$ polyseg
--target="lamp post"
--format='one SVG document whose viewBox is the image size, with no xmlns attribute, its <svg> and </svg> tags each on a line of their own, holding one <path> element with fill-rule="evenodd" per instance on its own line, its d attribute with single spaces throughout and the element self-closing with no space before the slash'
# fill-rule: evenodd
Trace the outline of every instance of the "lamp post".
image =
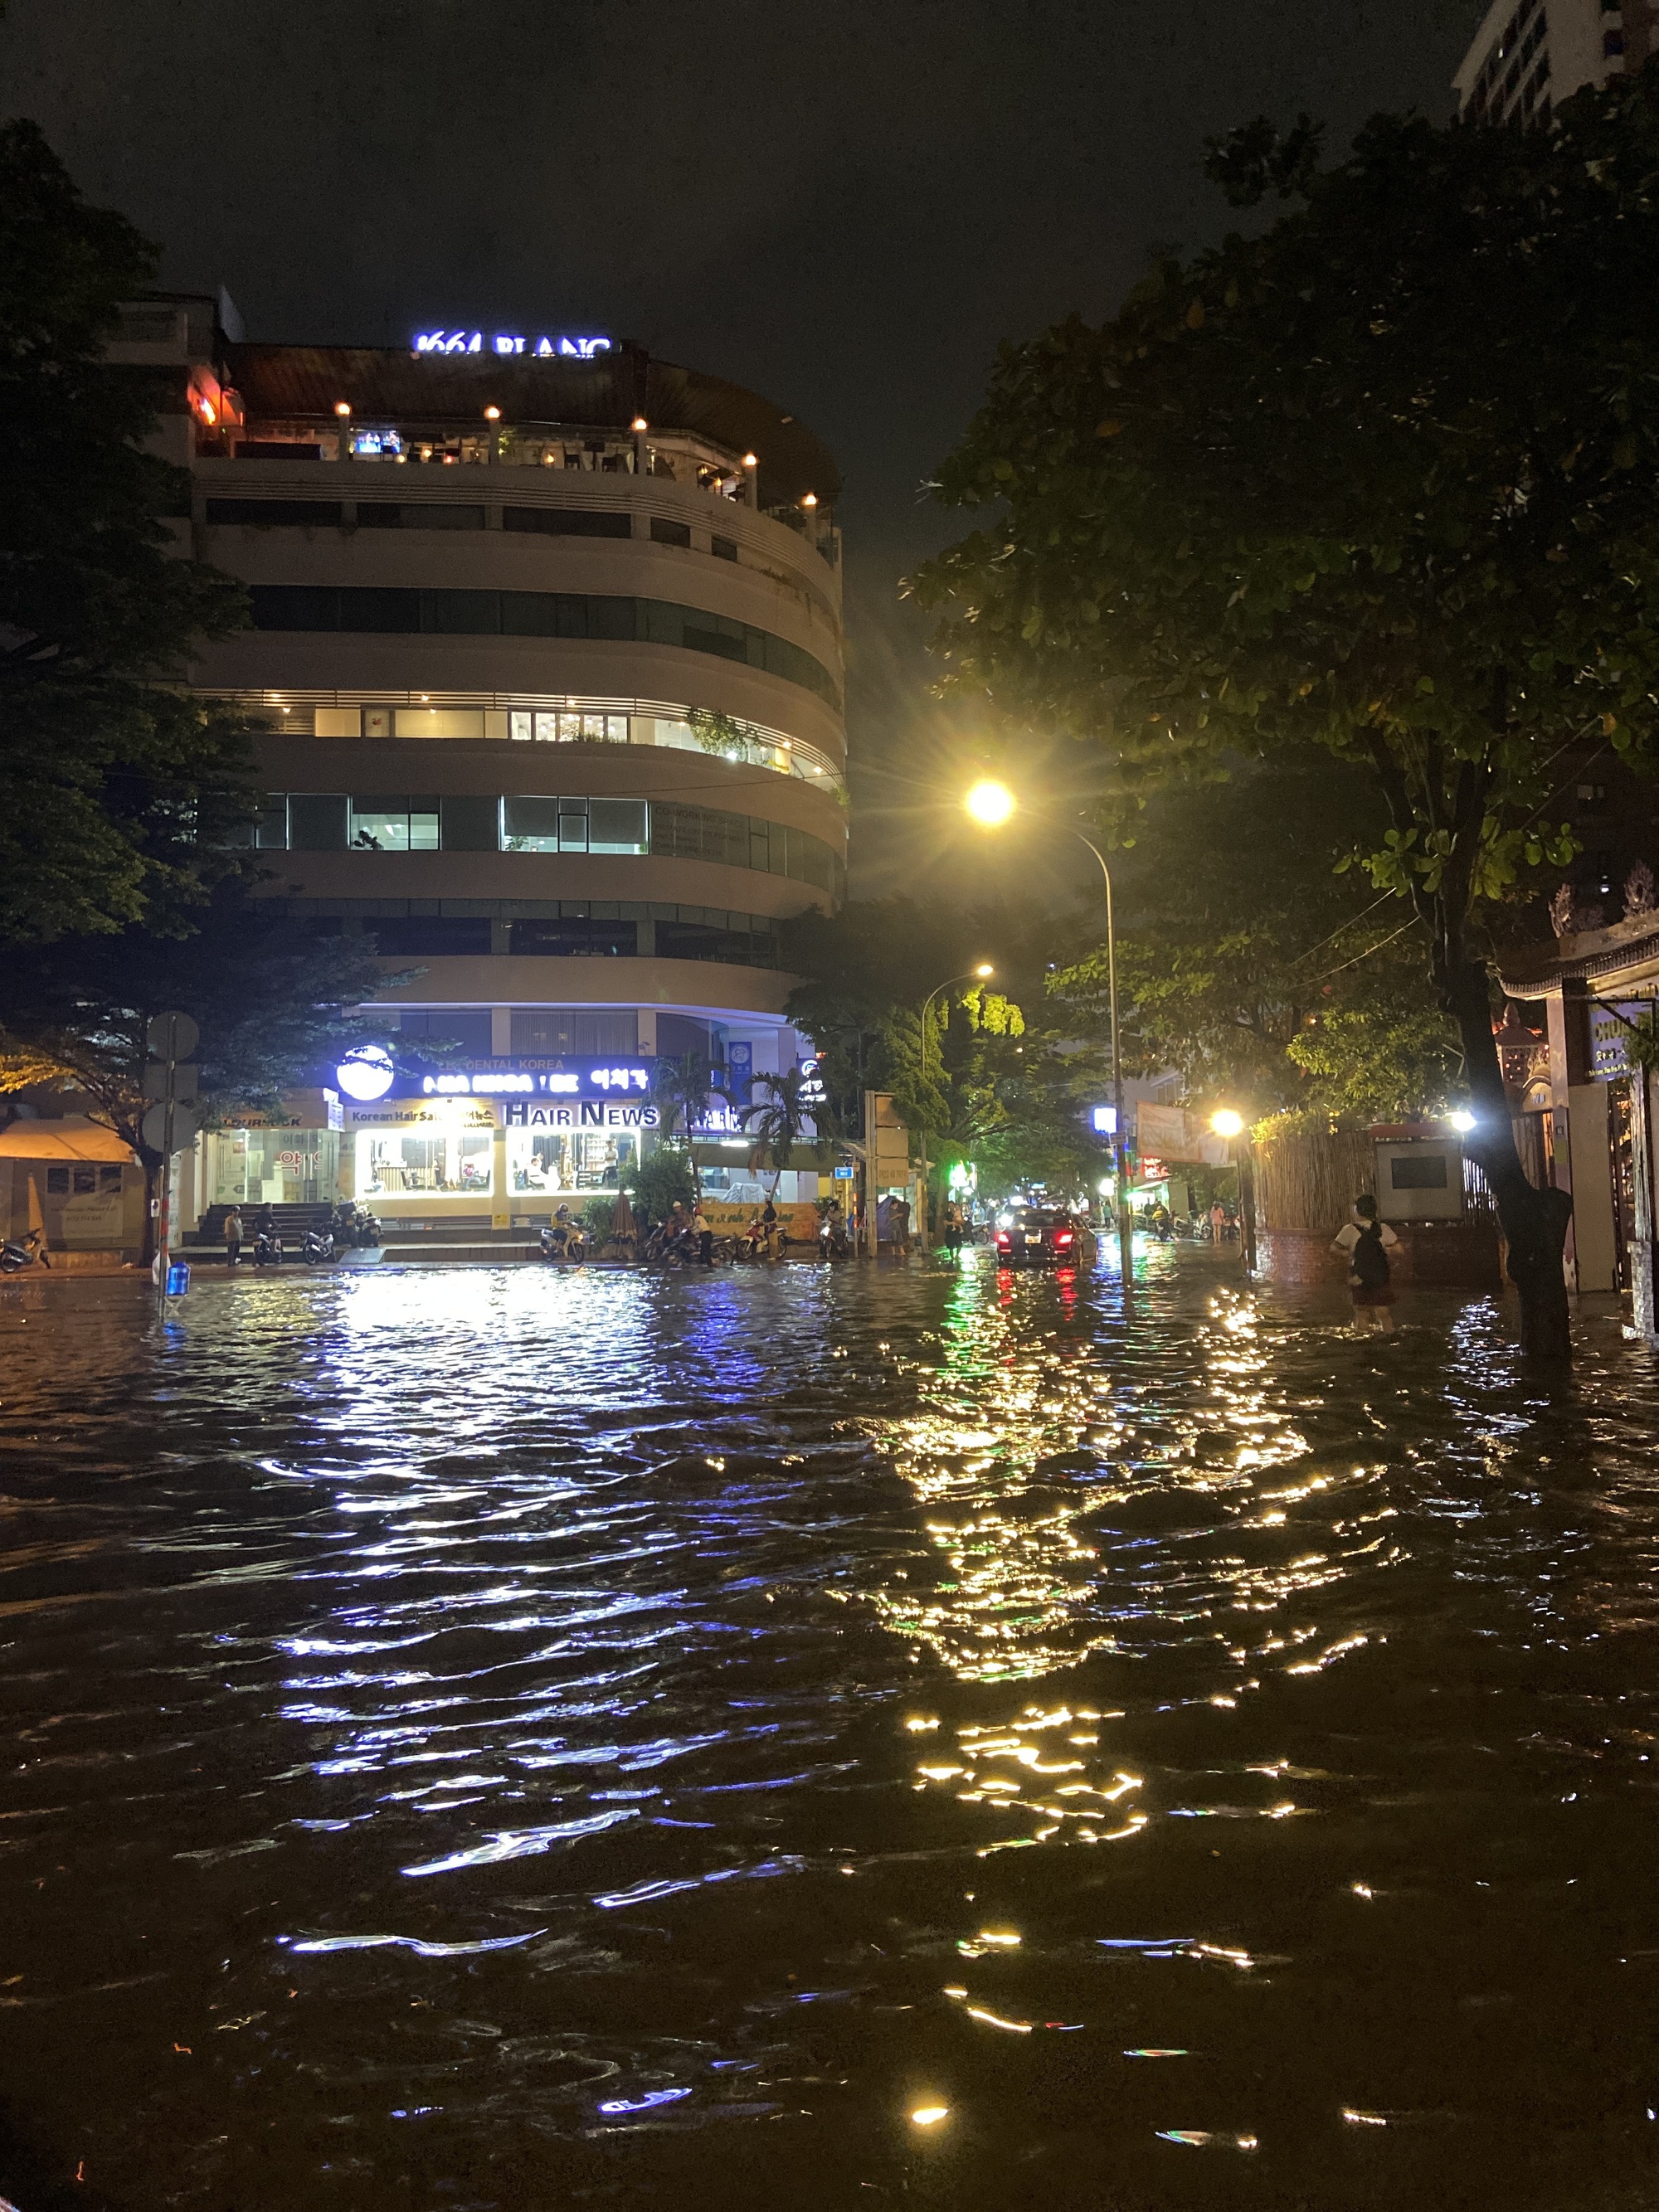
<svg viewBox="0 0 1659 2212">
<path fill-rule="evenodd" d="M 1212 1131 L 1232 1143 L 1239 1185 L 1242 1263 L 1245 1273 L 1253 1276 L 1256 1265 L 1255 1218 L 1253 1169 L 1249 1136 L 1244 1119 L 1236 1109 L 1223 1108 L 1212 1114 L 1210 1125 Z"/>
<path fill-rule="evenodd" d="M 1073 836 L 1089 850 L 1099 866 L 1104 881 L 1114 1110 L 1113 1159 L 1121 1277 L 1127 1288 L 1133 1277 L 1133 1224 L 1127 1200 L 1121 1047 L 1111 874 L 1105 857 L 1091 839 L 1073 825 L 1042 814 L 1033 817 Z M 985 829 L 1000 829 L 1014 816 L 1017 801 L 1007 787 L 991 779 L 974 785 L 963 801 L 969 817 Z"/>
<path fill-rule="evenodd" d="M 989 979 L 995 972 L 992 963 L 981 963 L 970 970 L 948 979 L 927 994 L 921 1008 L 920 1060 L 921 1079 L 923 1086 L 927 1079 L 928 1036 L 927 1017 L 932 1002 L 939 994 L 971 976 L 982 981 Z M 925 1252 L 930 1249 L 928 1188 L 928 1165 L 926 1132 L 921 1133 L 921 1200 L 918 1228 L 920 1249 Z"/>
</svg>

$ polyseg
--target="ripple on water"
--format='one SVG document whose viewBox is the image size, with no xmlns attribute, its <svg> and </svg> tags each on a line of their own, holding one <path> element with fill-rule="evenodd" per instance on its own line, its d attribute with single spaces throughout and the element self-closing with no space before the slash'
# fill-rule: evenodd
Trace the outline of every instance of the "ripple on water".
<svg viewBox="0 0 1659 2212">
<path fill-rule="evenodd" d="M 1546 1390 L 1520 1375 L 1492 1303 L 1416 1293 L 1396 1341 L 1354 1344 L 1324 1291 L 1243 1292 L 1215 1261 L 1158 1252 L 1126 1319 L 1115 1281 L 937 1269 L 752 1272 L 703 1281 L 476 1270 L 204 1285 L 160 1344 L 126 1285 L 36 1285 L 1 1308 L 0 1666 L 8 1744 L 0 1786 L 2 2189 L 82 2187 L 118 2205 L 501 2205 L 560 2200 L 844 2207 L 866 2193 L 1094 2207 L 1106 2172 L 1130 2203 L 1628 2204 L 1652 2188 L 1659 2082 L 1649 1861 L 1656 1734 L 1649 1680 L 1659 1529 L 1650 1363 L 1592 1325 L 1575 1383 Z"/>
</svg>

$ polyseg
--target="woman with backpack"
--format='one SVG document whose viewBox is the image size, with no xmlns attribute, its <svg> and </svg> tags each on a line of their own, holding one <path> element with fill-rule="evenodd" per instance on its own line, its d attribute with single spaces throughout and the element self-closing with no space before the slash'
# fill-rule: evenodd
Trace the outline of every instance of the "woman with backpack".
<svg viewBox="0 0 1659 2212">
<path fill-rule="evenodd" d="M 1357 1333 L 1392 1333 L 1395 1327 L 1391 1309 L 1395 1302 L 1389 1252 L 1398 1247 L 1399 1239 L 1387 1224 L 1379 1219 L 1376 1198 L 1367 1193 L 1354 1200 L 1352 1220 L 1337 1233 L 1331 1248 L 1346 1256 Z"/>
</svg>

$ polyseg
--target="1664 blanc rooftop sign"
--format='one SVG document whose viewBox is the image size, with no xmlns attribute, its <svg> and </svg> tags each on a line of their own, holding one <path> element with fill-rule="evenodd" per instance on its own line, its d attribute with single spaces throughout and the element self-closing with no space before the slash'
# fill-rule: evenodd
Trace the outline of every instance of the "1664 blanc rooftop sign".
<svg viewBox="0 0 1659 2212">
<path fill-rule="evenodd" d="M 493 354 L 499 356 L 560 357 L 591 360 L 612 349 L 611 338 L 600 335 L 528 335 L 500 331 L 487 334 L 479 330 L 439 328 L 415 333 L 412 349 L 416 356 Z"/>
</svg>

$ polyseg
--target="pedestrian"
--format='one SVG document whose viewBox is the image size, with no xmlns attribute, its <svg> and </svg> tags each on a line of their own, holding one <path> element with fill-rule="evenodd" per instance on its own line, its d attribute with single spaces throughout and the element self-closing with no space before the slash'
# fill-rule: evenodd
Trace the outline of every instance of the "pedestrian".
<svg viewBox="0 0 1659 2212">
<path fill-rule="evenodd" d="M 233 1269 L 238 1265 L 243 1237 L 243 1225 L 240 1211 L 234 1205 L 223 1218 L 223 1231 L 228 1266 Z"/>
<path fill-rule="evenodd" d="M 1395 1303 L 1389 1251 L 1398 1247 L 1399 1240 L 1389 1226 L 1379 1219 L 1376 1200 L 1370 1194 L 1363 1194 L 1354 1200 L 1352 1220 L 1344 1225 L 1333 1240 L 1332 1249 L 1342 1254 L 1348 1261 L 1348 1276 L 1357 1333 L 1391 1334 L 1395 1327 L 1390 1309 Z"/>
<path fill-rule="evenodd" d="M 959 1258 L 963 1240 L 963 1218 L 961 1206 L 953 1198 L 946 1201 L 944 1210 L 944 1242 L 947 1253 Z"/>
<path fill-rule="evenodd" d="M 714 1233 L 699 1201 L 693 1214 L 690 1225 L 692 1233 L 696 1238 L 699 1264 L 706 1269 L 713 1267 Z"/>
<path fill-rule="evenodd" d="M 1227 1217 L 1226 1207 L 1218 1197 L 1212 1203 L 1208 1215 L 1212 1243 L 1218 1247 L 1224 1242 Z"/>
</svg>

